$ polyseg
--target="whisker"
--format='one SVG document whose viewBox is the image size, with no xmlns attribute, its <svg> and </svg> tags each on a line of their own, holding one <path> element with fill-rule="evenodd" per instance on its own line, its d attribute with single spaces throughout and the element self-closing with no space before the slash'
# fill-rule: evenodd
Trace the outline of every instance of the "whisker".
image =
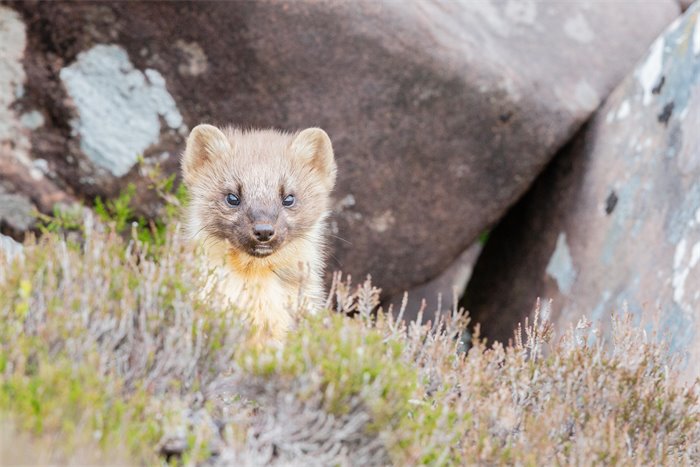
<svg viewBox="0 0 700 467">
<path fill-rule="evenodd" d="M 353 243 L 347 240 L 346 239 L 334 234 L 330 234 L 328 235 L 344 242 L 349 245 L 353 245 L 351 244 Z"/>
<path fill-rule="evenodd" d="M 193 239 L 206 228 L 210 226 L 210 224 L 204 224 L 200 229 L 191 236 L 191 239 Z"/>
<path fill-rule="evenodd" d="M 327 255 L 331 257 L 334 261 L 338 267 L 338 268 L 342 269 L 343 265 L 335 255 L 331 253 L 327 253 Z"/>
</svg>

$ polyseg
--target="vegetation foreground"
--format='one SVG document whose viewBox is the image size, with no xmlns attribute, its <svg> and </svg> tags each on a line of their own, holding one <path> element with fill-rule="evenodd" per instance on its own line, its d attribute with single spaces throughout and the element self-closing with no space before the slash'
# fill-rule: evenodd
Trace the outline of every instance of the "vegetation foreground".
<svg viewBox="0 0 700 467">
<path fill-rule="evenodd" d="M 632 325 L 629 318 L 616 318 L 611 345 L 603 344 L 584 319 L 564 336 L 553 336 L 546 322 L 535 320 L 511 346 L 488 346 L 476 336 L 467 353 L 459 339 L 468 319 L 463 313 L 446 310 L 436 322 L 406 324 L 378 310 L 378 292 L 368 281 L 356 287 L 336 276 L 327 312 L 300 320 L 284 346 L 257 347 L 247 341 L 248 329 L 234 308 L 224 307 L 216 296 L 203 296 L 193 256 L 170 231 L 159 243 L 142 243 L 135 234 L 128 242 L 111 230 L 87 222 L 78 241 L 53 232 L 25 245 L 24 254 L 11 260 L 0 255 L 0 451 L 2 463 L 256 464 L 348 465 L 553 464 L 648 464 L 687 465 L 700 463 L 700 414 L 696 387 L 682 388 L 675 378 L 675 364 L 657 338 Z"/>
</svg>

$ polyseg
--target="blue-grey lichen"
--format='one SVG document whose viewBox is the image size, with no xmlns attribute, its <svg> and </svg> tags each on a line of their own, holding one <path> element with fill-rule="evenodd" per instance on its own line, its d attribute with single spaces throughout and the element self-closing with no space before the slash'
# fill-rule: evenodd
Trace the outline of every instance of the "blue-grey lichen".
<svg viewBox="0 0 700 467">
<path fill-rule="evenodd" d="M 157 70 L 148 69 L 143 72 L 134 68 L 125 50 L 117 45 L 97 45 L 87 51 L 80 53 L 74 63 L 60 71 L 60 77 L 77 110 L 77 116 L 71 123 L 74 132 L 80 139 L 81 150 L 98 166 L 118 177 L 126 174 L 145 150 L 159 141 L 161 130 L 161 117 L 170 129 L 178 129 L 184 122 L 174 100 L 167 90 L 165 80 Z"/>
<path fill-rule="evenodd" d="M 546 269 L 546 273 L 555 280 L 560 292 L 565 295 L 570 293 L 576 278 L 576 273 L 571 255 L 566 239 L 566 234 L 562 231 L 557 238 L 555 250 L 550 259 Z"/>
<path fill-rule="evenodd" d="M 24 89 L 25 72 L 22 63 L 26 41 L 26 34 L 25 27 L 16 12 L 9 8 L 0 5 L 0 140 L 16 140 L 21 137 L 17 132 L 17 117 L 11 106 L 17 98 L 22 96 Z"/>
</svg>

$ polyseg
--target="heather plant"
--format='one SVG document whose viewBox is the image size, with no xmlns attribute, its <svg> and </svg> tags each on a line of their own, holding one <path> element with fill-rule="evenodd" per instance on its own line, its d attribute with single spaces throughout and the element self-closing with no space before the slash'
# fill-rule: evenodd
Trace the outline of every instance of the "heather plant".
<svg viewBox="0 0 700 467">
<path fill-rule="evenodd" d="M 700 417 L 696 387 L 681 385 L 676 376 L 676 363 L 658 337 L 642 330 L 626 315 L 615 318 L 611 341 L 602 340 L 592 324 L 583 319 L 560 337 L 537 315 L 514 334 L 511 345 L 488 344 L 476 332 L 469 346 L 460 341 L 469 318 L 459 310 L 441 310 L 433 321 L 404 323 L 401 310 L 391 313 L 379 309 L 379 292 L 368 279 L 358 285 L 336 274 L 325 312 L 301 317 L 283 345 L 260 346 L 246 338 L 251 330 L 239 310 L 203 289 L 207 272 L 197 269 L 196 254 L 183 245 L 171 223 L 160 243 L 142 241 L 136 232 L 127 237 L 87 216 L 79 241 L 53 231 L 26 242 L 22 254 L 12 259 L 0 255 L 0 377 L 1 459 L 48 463 L 168 463 L 226 465 L 377 465 L 552 464 L 687 465 L 700 463 Z"/>
</svg>

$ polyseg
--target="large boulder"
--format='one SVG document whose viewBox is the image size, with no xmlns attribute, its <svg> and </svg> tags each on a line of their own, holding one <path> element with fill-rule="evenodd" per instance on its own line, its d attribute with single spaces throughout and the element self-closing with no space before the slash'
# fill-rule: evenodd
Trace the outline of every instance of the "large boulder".
<svg viewBox="0 0 700 467">
<path fill-rule="evenodd" d="M 614 92 L 575 142 L 559 155 L 531 191 L 493 232 L 476 267 L 464 301 L 492 338 L 507 339 L 517 321 L 522 320 L 539 297 L 552 300 L 551 317 L 560 330 L 583 315 L 602 324 L 603 331 L 609 331 L 611 313 L 628 310 L 644 321 L 659 320 L 673 348 L 688 353 L 694 375 L 700 373 L 700 238 L 700 4 L 695 4 L 652 45 L 646 57 Z"/>
<path fill-rule="evenodd" d="M 21 14 L 27 47 L 19 68 L 16 53 L 25 47 L 16 41 L 10 61 L 25 78 L 10 107 L 28 135 L 29 165 L 38 160 L 42 174 L 64 193 L 86 197 L 114 195 L 131 181 L 139 185 L 139 206 L 149 213 L 158 207 L 147 195 L 137 163 L 139 154 L 173 172 L 188 129 L 200 122 L 294 129 L 317 125 L 326 129 L 333 139 L 340 169 L 332 227 L 335 248 L 330 266 L 362 277 L 369 272 L 388 295 L 434 279 L 461 255 L 487 227 L 497 221 L 634 63 L 657 34 L 679 13 L 674 0 L 651 2 L 643 8 L 622 2 L 540 3 L 529 1 L 484 2 L 388 1 L 341 2 L 324 0 L 285 2 L 22 2 L 9 5 Z"/>
<path fill-rule="evenodd" d="M 0 5 L 0 230 L 18 237 L 33 226 L 36 211 L 50 212 L 55 204 L 72 202 L 72 197 L 55 185 L 48 176 L 48 164 L 39 151 L 32 153 L 30 140 L 31 132 L 44 125 L 44 113 L 50 108 L 43 106 L 41 112 L 35 109 L 24 111 L 20 102 L 25 93 L 26 73 L 22 62 L 26 45 L 26 27 L 17 12 L 5 6 Z M 7 245 L 7 239 L 2 240 Z"/>
</svg>

